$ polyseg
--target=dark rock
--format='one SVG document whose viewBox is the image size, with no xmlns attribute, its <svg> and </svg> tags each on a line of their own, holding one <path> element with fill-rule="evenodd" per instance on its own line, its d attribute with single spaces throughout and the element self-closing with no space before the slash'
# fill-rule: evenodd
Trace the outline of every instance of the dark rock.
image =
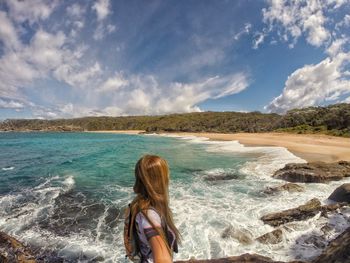
<svg viewBox="0 0 350 263">
<path fill-rule="evenodd" d="M 344 206 L 349 205 L 346 203 L 340 203 L 321 206 L 320 200 L 314 198 L 299 207 L 265 215 L 260 218 L 263 222 L 272 226 L 277 226 L 294 221 L 299 221 L 304 220 L 310 218 L 314 216 L 321 211 L 322 216 L 327 217 L 327 212 L 332 212 Z"/>
<path fill-rule="evenodd" d="M 321 230 L 325 235 L 332 231 L 334 227 L 333 227 L 329 224 L 325 224 L 325 225 L 321 227 Z"/>
<path fill-rule="evenodd" d="M 255 254 L 247 254 L 249 253 L 238 256 L 229 257 L 217 259 L 199 260 L 194 260 L 194 259 L 182 261 L 177 261 L 174 263 L 284 263 L 281 261 L 275 261 L 270 258 Z M 303 263 L 303 261 L 292 261 L 288 263 Z"/>
<path fill-rule="evenodd" d="M 304 220 L 310 218 L 314 216 L 319 212 L 321 208 L 321 204 L 319 200 L 315 198 L 306 203 L 306 204 L 299 206 L 300 207 L 290 209 L 275 213 L 268 214 L 260 218 L 263 222 L 272 226 L 278 226 L 288 222 Z"/>
<path fill-rule="evenodd" d="M 349 228 L 336 238 L 329 243 L 329 244 L 319 257 L 315 259 L 312 263 L 349 263 L 350 261 L 350 226 Z"/>
<path fill-rule="evenodd" d="M 304 244 L 312 245 L 317 248 L 324 249 L 326 247 L 327 243 L 327 242 L 324 236 L 315 235 L 311 235 L 313 236 L 310 236 L 303 241 Z"/>
<path fill-rule="evenodd" d="M 231 174 L 225 174 L 223 175 L 213 175 L 207 176 L 203 179 L 206 181 L 217 181 L 228 180 L 237 179 L 238 177 L 238 176 Z"/>
<path fill-rule="evenodd" d="M 345 202 L 350 203 L 350 183 L 346 183 L 335 189 L 335 190 L 329 197 L 329 199 L 338 202 Z"/>
<path fill-rule="evenodd" d="M 288 183 L 283 185 L 275 187 L 269 187 L 264 190 L 264 193 L 269 194 L 274 194 L 283 191 L 287 191 L 291 193 L 296 192 L 303 192 L 305 188 L 297 184 L 293 183 Z"/>
<path fill-rule="evenodd" d="M 237 229 L 232 226 L 228 226 L 223 232 L 221 236 L 221 237 L 225 239 L 229 238 L 233 238 L 239 241 L 241 244 L 246 245 L 252 244 L 253 242 L 251 234 L 245 231 L 238 229 Z"/>
<path fill-rule="evenodd" d="M 345 177 L 350 177 L 350 162 L 341 161 L 336 163 L 327 163 L 319 162 L 303 164 L 295 164 L 297 163 L 288 164 L 283 168 L 276 171 L 273 177 L 291 182 L 318 183 L 323 183 L 329 181 L 336 180 L 340 180 Z"/>
<path fill-rule="evenodd" d="M 276 229 L 263 235 L 255 239 L 261 243 L 266 244 L 276 244 L 281 242 L 283 237 L 283 233 L 281 229 Z"/>
<path fill-rule="evenodd" d="M 28 248 L 19 241 L 16 239 L 8 235 L 3 232 L 0 232 L 0 262 L 9 262 L 31 263 L 36 263 L 35 257 L 32 254 L 32 253 L 29 248 Z"/>
</svg>

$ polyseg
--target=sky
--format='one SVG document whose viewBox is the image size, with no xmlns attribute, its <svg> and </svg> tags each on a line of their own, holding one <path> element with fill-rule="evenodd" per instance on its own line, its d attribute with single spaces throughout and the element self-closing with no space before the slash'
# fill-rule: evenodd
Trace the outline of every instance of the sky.
<svg viewBox="0 0 350 263">
<path fill-rule="evenodd" d="M 0 0 L 0 119 L 17 118 L 72 118 L 84 116 L 106 116 L 151 115 L 205 111 L 254 111 L 284 113 L 291 109 L 345 102 L 350 103 L 350 0 L 172 0 L 84 0 L 80 1 L 38 0 Z"/>
</svg>

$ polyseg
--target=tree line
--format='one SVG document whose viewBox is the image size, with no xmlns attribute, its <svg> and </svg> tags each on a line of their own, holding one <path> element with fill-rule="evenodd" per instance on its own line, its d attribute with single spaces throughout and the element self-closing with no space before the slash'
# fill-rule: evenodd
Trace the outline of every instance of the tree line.
<svg viewBox="0 0 350 263">
<path fill-rule="evenodd" d="M 68 119 L 55 119 L 51 120 L 31 119 L 8 119 L 0 123 L 0 130 L 5 131 L 87 131 L 110 130 L 144 130 L 148 132 L 173 132 L 177 131 L 186 132 L 220 132 L 225 133 L 248 132 L 264 132 L 277 131 L 301 133 L 321 133 L 333 135 L 350 137 L 350 104 L 343 103 L 320 107 L 310 107 L 299 109 L 294 109 L 289 111 L 283 115 L 272 113 L 250 112 L 246 113 L 238 112 L 199 112 L 153 116 L 131 116 L 109 117 L 88 117 Z"/>
</svg>

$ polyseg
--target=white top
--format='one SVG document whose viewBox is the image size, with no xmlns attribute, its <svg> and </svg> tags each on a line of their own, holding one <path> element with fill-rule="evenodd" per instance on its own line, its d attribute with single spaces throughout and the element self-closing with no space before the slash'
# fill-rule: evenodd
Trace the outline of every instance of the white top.
<svg viewBox="0 0 350 263">
<path fill-rule="evenodd" d="M 150 223 L 142 213 L 143 212 L 138 212 L 135 219 L 136 221 L 136 228 L 140 243 L 140 251 L 143 257 L 141 261 L 143 263 L 153 263 L 153 256 L 150 244 L 149 245 L 149 240 L 151 237 L 159 235 L 157 231 L 154 229 Z M 147 209 L 147 216 L 152 222 L 155 227 L 161 227 L 161 218 L 159 214 L 153 209 Z M 171 236 L 170 242 L 173 247 L 175 239 L 175 234 L 168 227 L 168 231 Z"/>
</svg>

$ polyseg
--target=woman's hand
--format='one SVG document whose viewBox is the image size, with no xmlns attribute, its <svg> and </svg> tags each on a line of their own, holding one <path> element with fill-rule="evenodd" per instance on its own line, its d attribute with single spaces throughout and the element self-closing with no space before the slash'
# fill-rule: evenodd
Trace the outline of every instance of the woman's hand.
<svg viewBox="0 0 350 263">
<path fill-rule="evenodd" d="M 154 263 L 171 263 L 173 262 L 165 243 L 161 236 L 157 235 L 150 238 L 149 243 L 150 243 L 153 255 Z"/>
</svg>

